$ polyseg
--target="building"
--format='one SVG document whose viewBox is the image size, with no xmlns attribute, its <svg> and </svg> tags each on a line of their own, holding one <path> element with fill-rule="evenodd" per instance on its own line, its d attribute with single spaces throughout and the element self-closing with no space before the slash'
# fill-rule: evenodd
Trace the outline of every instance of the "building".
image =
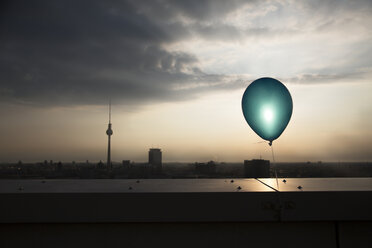
<svg viewBox="0 0 372 248">
<path fill-rule="evenodd" d="M 246 178 L 269 178 L 270 176 L 270 161 L 268 160 L 258 159 L 254 159 L 252 160 L 244 160 L 244 174 Z"/>
<path fill-rule="evenodd" d="M 129 168 L 130 166 L 130 160 L 122 160 L 122 166 L 125 168 Z"/>
<path fill-rule="evenodd" d="M 102 161 L 101 160 L 97 163 L 96 168 L 99 169 L 104 169 L 104 165 Z"/>
<path fill-rule="evenodd" d="M 162 154 L 161 149 L 157 148 L 151 148 L 149 151 L 149 157 L 148 162 L 150 166 L 154 169 L 154 172 L 159 173 L 161 172 L 162 168 Z"/>
<path fill-rule="evenodd" d="M 207 163 L 195 163 L 195 173 L 199 175 L 210 176 L 210 175 L 214 175 L 216 172 L 216 165 L 214 161 L 210 161 Z"/>
<path fill-rule="evenodd" d="M 149 151 L 149 158 L 148 162 L 150 165 L 161 166 L 162 164 L 162 154 L 161 149 L 157 148 L 151 148 Z"/>
</svg>

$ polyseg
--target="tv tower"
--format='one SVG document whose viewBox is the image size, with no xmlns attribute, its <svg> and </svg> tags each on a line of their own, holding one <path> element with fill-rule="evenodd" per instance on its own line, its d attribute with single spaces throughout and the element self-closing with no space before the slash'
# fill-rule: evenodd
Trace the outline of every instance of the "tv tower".
<svg viewBox="0 0 372 248">
<path fill-rule="evenodd" d="M 110 170 L 112 169 L 111 158 L 111 135 L 113 134 L 111 120 L 111 101 L 110 99 L 109 106 L 109 119 L 108 128 L 106 132 L 106 133 L 108 136 L 108 142 L 107 159 L 107 169 Z"/>
</svg>

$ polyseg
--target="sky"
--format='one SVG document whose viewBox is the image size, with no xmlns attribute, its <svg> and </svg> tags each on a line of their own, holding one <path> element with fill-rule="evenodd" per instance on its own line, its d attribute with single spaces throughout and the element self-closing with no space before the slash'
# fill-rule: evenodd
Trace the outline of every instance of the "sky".
<svg viewBox="0 0 372 248">
<path fill-rule="evenodd" d="M 242 114 L 241 99 L 245 89 L 253 80 L 263 77 L 273 77 L 285 84 L 293 97 L 293 113 L 289 125 L 273 145 L 276 161 L 372 161 L 372 19 L 372 1 L 225 1 L 211 0 L 169 1 L 165 0 L 143 1 L 1 1 L 0 13 L 0 162 L 15 162 L 19 160 L 33 162 L 46 160 L 63 161 L 105 161 L 107 148 L 108 101 L 112 101 L 112 160 L 146 161 L 149 147 L 162 148 L 164 162 L 193 162 L 198 161 L 241 162 L 245 159 L 259 158 L 272 159 L 270 147 L 249 128 Z"/>
</svg>

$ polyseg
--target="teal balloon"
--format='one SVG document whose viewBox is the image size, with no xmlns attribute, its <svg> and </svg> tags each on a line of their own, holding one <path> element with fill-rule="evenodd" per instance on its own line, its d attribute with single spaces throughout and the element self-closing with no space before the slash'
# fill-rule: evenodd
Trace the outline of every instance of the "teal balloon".
<svg viewBox="0 0 372 248">
<path fill-rule="evenodd" d="M 269 141 L 271 146 L 273 140 L 274 142 L 283 132 L 289 123 L 293 110 L 293 102 L 289 91 L 281 82 L 273 78 L 265 77 L 266 78 L 261 78 L 254 81 L 247 87 L 242 98 L 242 108 L 244 117 L 248 124 L 253 130 L 253 131 L 263 139 Z"/>
</svg>

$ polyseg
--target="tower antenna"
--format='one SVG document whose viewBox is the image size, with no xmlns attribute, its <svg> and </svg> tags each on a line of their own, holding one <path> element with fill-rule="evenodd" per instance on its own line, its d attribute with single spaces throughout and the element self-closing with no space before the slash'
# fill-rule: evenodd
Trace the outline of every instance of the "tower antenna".
<svg viewBox="0 0 372 248">
<path fill-rule="evenodd" d="M 111 123 L 111 97 L 109 100 L 109 123 Z"/>
</svg>

